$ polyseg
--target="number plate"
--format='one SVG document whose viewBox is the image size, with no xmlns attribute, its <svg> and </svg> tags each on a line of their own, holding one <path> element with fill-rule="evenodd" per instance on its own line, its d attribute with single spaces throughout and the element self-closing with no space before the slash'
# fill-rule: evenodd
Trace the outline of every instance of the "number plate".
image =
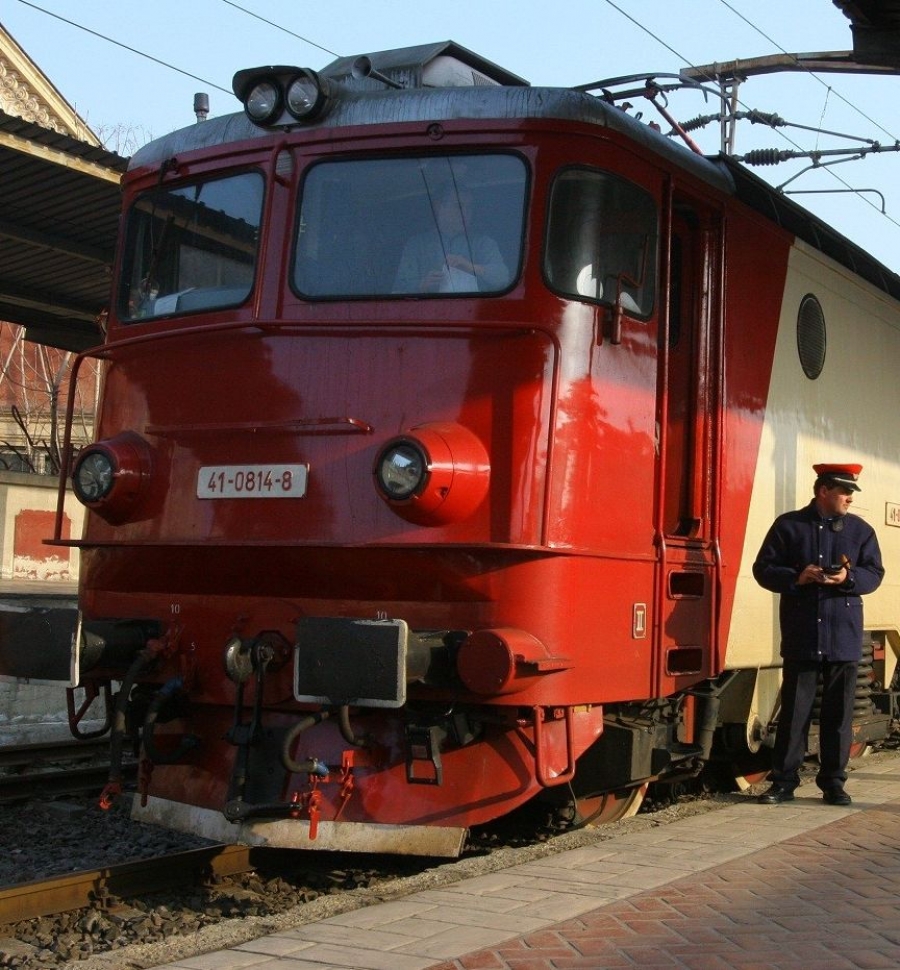
<svg viewBox="0 0 900 970">
<path fill-rule="evenodd" d="M 305 496 L 307 487 L 308 464 L 285 464 L 281 465 L 234 465 L 201 467 L 197 478 L 197 497 L 203 499 L 242 498 L 297 498 Z"/>
</svg>

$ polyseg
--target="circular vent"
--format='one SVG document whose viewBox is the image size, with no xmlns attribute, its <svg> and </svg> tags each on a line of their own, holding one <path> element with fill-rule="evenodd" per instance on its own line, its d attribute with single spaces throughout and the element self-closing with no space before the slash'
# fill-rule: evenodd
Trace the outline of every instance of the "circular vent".
<svg viewBox="0 0 900 970">
<path fill-rule="evenodd" d="M 826 351 L 826 334 L 824 314 L 817 298 L 811 294 L 807 294 L 800 303 L 797 321 L 797 341 L 799 358 L 803 371 L 809 379 L 814 380 L 818 378 L 824 366 Z"/>
</svg>

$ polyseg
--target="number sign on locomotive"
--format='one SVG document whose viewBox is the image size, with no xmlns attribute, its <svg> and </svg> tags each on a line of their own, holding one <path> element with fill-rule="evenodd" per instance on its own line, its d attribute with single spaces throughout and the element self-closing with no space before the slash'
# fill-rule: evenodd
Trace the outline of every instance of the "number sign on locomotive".
<svg viewBox="0 0 900 970">
<path fill-rule="evenodd" d="M 580 90 L 537 88 L 451 42 L 336 61 L 320 72 L 283 66 L 238 72 L 233 85 L 245 109 L 162 137 L 136 153 L 124 181 L 124 208 L 106 342 L 83 355 L 106 364 L 95 442 L 72 459 L 73 489 L 89 511 L 83 539 L 52 541 L 81 550 L 79 609 L 3 617 L 5 674 L 40 679 L 42 657 L 72 654 L 72 731 L 81 735 L 87 701 L 107 702 L 114 763 L 106 803 L 121 789 L 117 765 L 125 742 L 142 741 L 137 812 L 149 819 L 219 839 L 286 846 L 455 855 L 469 829 L 539 797 L 578 823 L 635 812 L 648 783 L 690 777 L 715 761 L 743 780 L 764 774 L 777 718 L 780 666 L 774 598 L 754 584 L 749 566 L 771 520 L 810 499 L 816 461 L 864 463 L 867 484 L 853 508 L 877 526 L 895 525 L 900 493 L 893 414 L 894 363 L 900 365 L 900 279 L 729 159 L 703 157 L 612 104 Z M 882 528 L 888 579 L 866 606 L 870 640 L 854 724 L 859 747 L 890 731 L 900 612 L 896 533 Z"/>
</svg>

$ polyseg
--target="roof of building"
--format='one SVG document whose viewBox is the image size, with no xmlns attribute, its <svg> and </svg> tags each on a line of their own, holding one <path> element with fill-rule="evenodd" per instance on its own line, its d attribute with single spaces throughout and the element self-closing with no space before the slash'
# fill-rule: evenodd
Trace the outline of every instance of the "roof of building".
<svg viewBox="0 0 900 970">
<path fill-rule="evenodd" d="M 900 0 L 833 0 L 834 5 L 840 9 L 851 22 L 854 60 L 860 64 L 900 69 Z"/>
<path fill-rule="evenodd" d="M 128 161 L 114 153 L 0 111 L 0 270 L 0 319 L 26 326 L 28 339 L 72 350 L 81 350 L 101 341 L 98 319 L 109 299 L 110 275 L 120 208 L 120 180 Z"/>
</svg>

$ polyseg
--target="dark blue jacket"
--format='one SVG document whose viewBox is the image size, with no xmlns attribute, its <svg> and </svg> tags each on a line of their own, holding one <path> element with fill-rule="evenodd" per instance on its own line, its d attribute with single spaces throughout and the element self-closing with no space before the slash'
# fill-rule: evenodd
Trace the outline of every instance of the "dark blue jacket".
<svg viewBox="0 0 900 970">
<path fill-rule="evenodd" d="M 877 589 L 884 575 L 879 545 L 873 528 L 860 517 L 850 514 L 826 520 L 819 516 L 814 500 L 805 508 L 780 515 L 769 529 L 753 566 L 753 574 L 757 582 L 766 589 L 780 594 L 781 657 L 788 659 L 803 660 L 857 661 L 862 657 L 863 611 L 861 596 Z M 840 586 L 824 586 L 814 583 L 797 585 L 796 579 L 808 564 L 826 565 L 849 561 L 848 580 Z"/>
</svg>

